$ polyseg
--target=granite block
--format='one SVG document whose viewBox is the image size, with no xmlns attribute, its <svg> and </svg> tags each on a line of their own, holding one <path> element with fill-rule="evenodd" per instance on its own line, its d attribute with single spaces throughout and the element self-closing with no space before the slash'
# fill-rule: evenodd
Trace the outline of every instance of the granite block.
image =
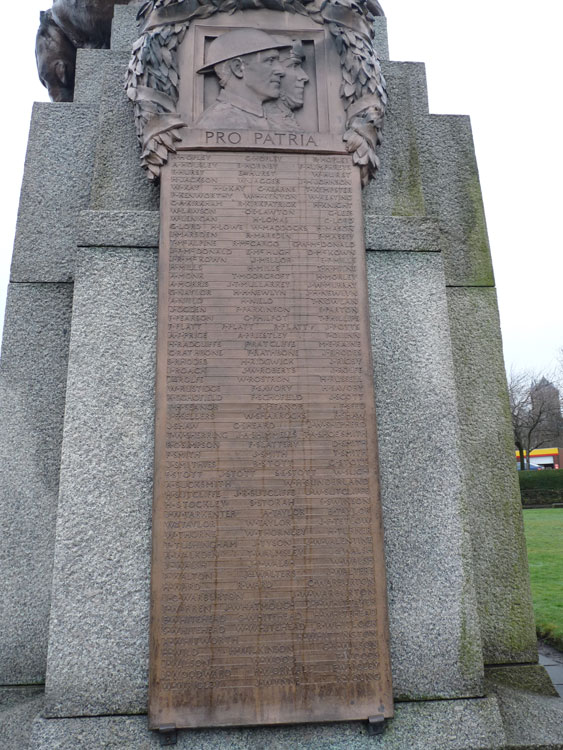
<svg viewBox="0 0 563 750">
<path fill-rule="evenodd" d="M 515 665 L 487 667 L 485 671 L 486 682 L 491 693 L 501 687 L 527 692 L 542 696 L 558 698 L 558 693 L 547 671 L 543 666 L 527 664 L 529 665 Z"/>
<path fill-rule="evenodd" d="M 537 661 L 537 651 L 519 487 L 514 456 L 514 448 L 496 294 L 492 288 L 450 288 L 447 293 L 464 463 L 464 473 L 470 511 L 476 588 L 485 663 L 494 664 Z"/>
<path fill-rule="evenodd" d="M 376 17 L 373 23 L 374 40 L 374 44 L 377 55 L 380 60 L 389 60 L 389 51 L 387 27 L 387 18 L 383 16 L 384 17 Z"/>
<path fill-rule="evenodd" d="M 488 690 L 497 697 L 507 739 L 507 750 L 563 750 L 563 700 L 558 695 L 542 667 L 534 666 L 520 666 L 486 669 L 486 681 Z"/>
<path fill-rule="evenodd" d="M 153 461 L 154 379 L 156 327 L 156 252 L 152 250 L 95 248 L 81 251 L 76 281 L 63 443 L 46 686 L 46 710 L 48 715 L 82 715 L 143 712 L 147 705 L 150 548 Z"/>
<path fill-rule="evenodd" d="M 40 696 L 28 699 L 13 705 L 9 708 L 3 710 L 0 706 L 0 747 L 3 750 L 31 750 L 34 746 L 30 739 L 34 720 L 40 715 L 44 699 Z"/>
<path fill-rule="evenodd" d="M 19 282 L 57 282 L 72 280 L 76 239 L 76 217 L 79 211 L 88 207 L 96 131 L 98 121 L 97 106 L 69 103 L 36 103 L 33 108 L 30 133 L 24 173 L 11 271 L 11 280 Z"/>
<path fill-rule="evenodd" d="M 72 284 L 12 284 L 8 289 L 2 356 L 0 360 L 0 490 L 0 611 L 0 684 L 43 683 L 45 678 L 52 564 L 58 496 L 59 475 L 72 299 Z"/>
<path fill-rule="evenodd" d="M 438 218 L 447 241 L 444 248 L 444 264 L 447 284 L 453 286 L 493 286 L 494 282 L 486 222 L 469 118 L 465 116 L 430 115 L 419 122 L 417 128 L 417 139 L 425 205 L 427 215 Z"/>
<path fill-rule="evenodd" d="M 503 750 L 505 736 L 495 697 L 484 699 L 402 704 L 396 705 L 396 717 L 389 722 L 383 735 L 375 736 L 368 734 L 366 724 L 359 722 L 352 723 L 281 726 L 277 727 L 188 730 L 178 732 L 177 750 L 300 750 L 469 750 Z M 100 748 L 127 750 L 155 750 L 160 747 L 159 735 L 148 731 L 146 717 L 110 717 L 52 720 L 37 719 L 34 724 L 32 739 L 33 750 L 92 750 Z"/>
<path fill-rule="evenodd" d="M 82 211 L 79 217 L 77 244 L 84 247 L 94 246 L 115 247 L 159 247 L 160 216 L 158 211 Z"/>
<path fill-rule="evenodd" d="M 115 51 L 123 51 L 130 52 L 134 43 L 140 35 L 140 30 L 139 25 L 136 19 L 137 13 L 143 3 L 135 2 L 128 5 L 116 5 L 114 8 L 114 14 L 112 26 L 111 43 L 111 49 Z"/>
<path fill-rule="evenodd" d="M 104 77 L 104 68 L 106 61 L 111 60 L 111 51 L 103 49 L 78 49 L 77 53 L 74 98 L 73 100 L 75 104 L 94 104 L 99 103 L 102 92 Z"/>
<path fill-rule="evenodd" d="M 419 62 L 382 61 L 382 68 L 387 84 L 387 89 L 389 97 L 389 112 L 404 119 L 417 119 L 427 115 L 429 111 L 426 71 L 425 63 Z"/>
<path fill-rule="evenodd" d="M 4 711 L 25 702 L 33 699 L 42 697 L 44 693 L 44 685 L 23 685 L 21 686 L 0 686 L 0 714 Z"/>
<path fill-rule="evenodd" d="M 471 544 L 466 527 L 456 396 L 441 254 L 367 252 L 368 285 L 380 461 L 380 468 L 390 620 L 392 671 L 396 699 L 424 699 L 482 695 L 482 655 L 473 585 Z"/>
<path fill-rule="evenodd" d="M 409 217 L 391 217 L 374 214 L 364 214 L 364 222 L 365 244 L 367 250 L 378 250 L 412 252 L 440 252 L 442 244 L 442 238 L 439 223 L 436 219 Z"/>
<path fill-rule="evenodd" d="M 390 216 L 426 216 L 426 211 L 420 160 L 420 150 L 417 134 L 418 122 L 428 114 L 425 66 L 420 63 L 400 63 L 383 61 L 382 66 L 389 93 L 389 101 L 385 119 L 383 142 L 379 151 L 380 169 L 375 180 L 362 192 L 365 212 Z"/>
<path fill-rule="evenodd" d="M 112 52 L 104 70 L 104 83 L 100 106 L 100 129 L 95 159 L 90 208 L 94 210 L 112 210 L 157 211 L 159 207 L 159 188 L 149 181 L 141 165 L 140 158 L 141 152 L 136 135 L 133 103 L 127 98 L 124 88 L 124 80 L 130 56 L 128 52 Z"/>
</svg>

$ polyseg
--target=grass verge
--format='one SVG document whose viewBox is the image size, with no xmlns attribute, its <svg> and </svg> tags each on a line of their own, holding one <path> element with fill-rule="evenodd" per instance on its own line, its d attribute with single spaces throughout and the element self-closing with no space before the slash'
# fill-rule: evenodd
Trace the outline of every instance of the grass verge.
<svg viewBox="0 0 563 750">
<path fill-rule="evenodd" d="M 538 635 L 559 649 L 563 651 L 563 508 L 555 509 L 527 509 L 523 512 L 535 617 Z"/>
</svg>

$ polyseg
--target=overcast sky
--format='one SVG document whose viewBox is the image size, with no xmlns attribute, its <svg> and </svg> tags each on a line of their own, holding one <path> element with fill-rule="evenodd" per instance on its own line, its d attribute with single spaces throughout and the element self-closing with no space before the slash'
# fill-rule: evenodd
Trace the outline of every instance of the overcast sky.
<svg viewBox="0 0 563 750">
<path fill-rule="evenodd" d="M 499 297 L 506 366 L 548 372 L 555 366 L 557 351 L 563 346 L 563 237 L 561 217 L 563 163 L 561 33 L 563 26 L 563 2 L 559 0 L 474 0 L 470 3 L 451 0 L 381 0 L 388 18 L 391 59 L 426 62 L 431 112 L 471 115 Z M 3 309 L 32 102 L 49 99 L 37 79 L 34 56 L 34 40 L 40 10 L 50 8 L 51 0 L 24 0 L 8 3 L 2 13 L 8 31 L 4 40 L 4 115 L 0 122 L 3 177 L 0 235 L 0 319 Z"/>
</svg>

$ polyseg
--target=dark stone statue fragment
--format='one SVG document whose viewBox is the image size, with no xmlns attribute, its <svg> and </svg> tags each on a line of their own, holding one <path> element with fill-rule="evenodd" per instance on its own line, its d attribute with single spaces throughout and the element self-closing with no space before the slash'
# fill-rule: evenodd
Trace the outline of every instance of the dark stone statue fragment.
<svg viewBox="0 0 563 750">
<path fill-rule="evenodd" d="M 131 0 L 54 0 L 52 9 L 40 13 L 40 24 L 36 39 L 36 57 L 39 76 L 42 83 L 48 90 L 50 98 L 56 102 L 68 102 L 73 100 L 76 54 L 77 48 L 109 48 L 114 5 L 127 3 Z"/>
</svg>

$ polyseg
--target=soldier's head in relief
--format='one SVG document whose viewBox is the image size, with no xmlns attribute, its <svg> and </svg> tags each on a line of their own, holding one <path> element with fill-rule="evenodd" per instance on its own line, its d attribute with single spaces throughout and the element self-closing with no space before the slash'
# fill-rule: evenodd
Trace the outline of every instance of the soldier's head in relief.
<svg viewBox="0 0 563 750">
<path fill-rule="evenodd" d="M 206 51 L 206 64 L 196 72 L 204 74 L 214 72 L 218 79 L 221 90 L 216 102 L 206 109 L 195 124 L 199 128 L 212 129 L 222 128 L 267 130 L 271 127 L 264 113 L 264 102 L 278 98 L 281 91 L 281 84 L 285 71 L 280 62 L 280 50 L 290 47 L 290 42 L 278 41 L 265 32 L 255 29 L 237 29 L 225 33 L 214 40 Z"/>
<path fill-rule="evenodd" d="M 293 110 L 301 108 L 304 102 L 305 85 L 309 81 L 309 77 L 302 67 L 305 60 L 305 54 L 302 42 L 299 39 L 293 42 L 292 48 L 281 50 L 281 64 L 285 72 L 285 76 L 282 80 L 280 98 Z"/>
<path fill-rule="evenodd" d="M 309 81 L 309 77 L 303 68 L 303 64 L 305 60 L 305 52 L 301 40 L 295 40 L 290 48 L 284 49 L 280 51 L 280 62 L 284 70 L 285 74 L 282 80 L 280 95 L 277 99 L 267 102 L 265 106 L 266 116 L 275 130 L 286 130 L 297 131 L 301 129 L 295 117 L 295 111 L 303 107 L 305 92 L 305 85 Z"/>
</svg>

